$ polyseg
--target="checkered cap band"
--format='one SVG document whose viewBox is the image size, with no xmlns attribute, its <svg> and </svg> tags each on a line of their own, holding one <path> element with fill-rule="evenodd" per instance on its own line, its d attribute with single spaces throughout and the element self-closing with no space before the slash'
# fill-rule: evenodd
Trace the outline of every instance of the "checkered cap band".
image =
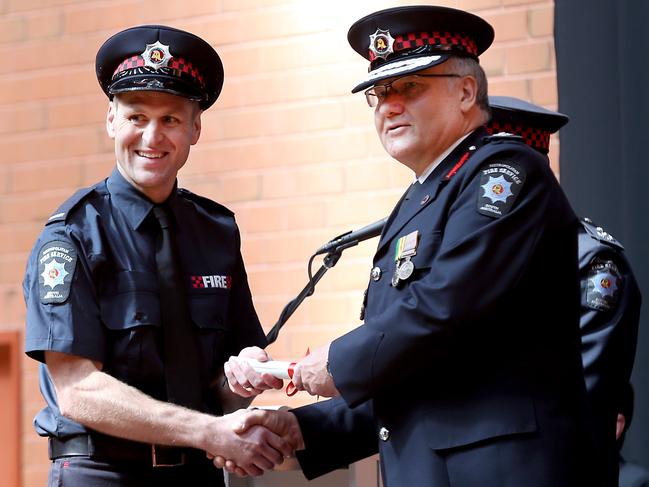
<svg viewBox="0 0 649 487">
<path fill-rule="evenodd" d="M 202 276 L 191 276 L 192 287 L 196 289 L 200 288 L 204 288 L 205 286 Z"/>
<path fill-rule="evenodd" d="M 510 133 L 522 137 L 526 144 L 538 150 L 548 152 L 549 150 L 550 139 L 551 133 L 548 131 L 519 124 L 513 124 L 508 122 L 502 123 L 494 121 L 490 121 L 486 127 L 488 132 L 491 134 L 502 132 Z"/>
<path fill-rule="evenodd" d="M 199 82 L 203 88 L 205 85 L 204 80 L 202 76 L 192 64 L 192 63 L 182 58 L 172 57 L 169 61 L 167 67 L 168 69 L 175 70 L 188 75 Z M 123 61 L 117 68 L 113 74 L 113 79 L 120 73 L 127 70 L 138 68 L 145 68 L 145 59 L 140 55 L 135 55 Z"/>
<path fill-rule="evenodd" d="M 394 46 L 395 51 L 419 47 L 426 45 L 438 46 L 444 48 L 455 49 L 459 49 L 467 53 L 477 57 L 478 53 L 477 45 L 470 37 L 448 32 L 422 32 L 420 33 L 412 33 L 405 35 L 400 35 L 396 36 Z"/>
<path fill-rule="evenodd" d="M 458 34 L 447 32 L 438 32 L 429 32 L 411 33 L 404 35 L 396 35 L 393 47 L 395 53 L 397 52 L 424 46 L 432 46 L 444 51 L 460 51 L 476 57 L 478 56 L 478 49 L 476 43 L 470 37 Z M 373 61 L 376 57 L 374 53 L 370 50 L 370 61 Z"/>
</svg>

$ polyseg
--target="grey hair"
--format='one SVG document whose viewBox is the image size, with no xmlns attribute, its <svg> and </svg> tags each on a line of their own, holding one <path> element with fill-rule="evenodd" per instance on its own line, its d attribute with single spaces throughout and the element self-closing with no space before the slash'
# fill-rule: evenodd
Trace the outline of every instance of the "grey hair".
<svg viewBox="0 0 649 487">
<path fill-rule="evenodd" d="M 450 65 L 451 71 L 464 76 L 470 75 L 476 79 L 477 85 L 476 103 L 488 121 L 491 112 L 488 100 L 488 83 L 486 75 L 483 69 L 477 61 L 468 57 L 459 57 L 453 56 L 444 63 Z"/>
</svg>

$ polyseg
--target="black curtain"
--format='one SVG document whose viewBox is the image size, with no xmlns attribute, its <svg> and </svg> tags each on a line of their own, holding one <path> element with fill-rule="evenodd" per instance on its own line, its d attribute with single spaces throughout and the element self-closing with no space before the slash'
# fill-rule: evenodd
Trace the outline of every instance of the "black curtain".
<svg viewBox="0 0 649 487">
<path fill-rule="evenodd" d="M 624 451 L 625 457 L 649 467 L 649 174 L 649 0 L 555 0 L 555 31 L 560 111 L 572 117 L 570 123 L 560 131 L 560 175 L 562 185 L 579 215 L 591 217 L 624 244 L 642 290 L 645 303 L 642 311 L 636 359 L 632 381 L 636 391 L 635 413 L 632 426 L 627 435 Z"/>
</svg>

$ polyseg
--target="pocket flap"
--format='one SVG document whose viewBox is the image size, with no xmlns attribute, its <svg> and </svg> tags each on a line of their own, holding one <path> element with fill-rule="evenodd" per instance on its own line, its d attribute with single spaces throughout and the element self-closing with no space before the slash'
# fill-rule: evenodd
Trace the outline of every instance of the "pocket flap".
<svg viewBox="0 0 649 487">
<path fill-rule="evenodd" d="M 428 268 L 431 267 L 434 257 L 437 253 L 442 239 L 442 233 L 438 230 L 429 234 L 425 233 L 420 237 L 420 241 L 417 248 L 417 252 L 411 259 L 416 269 Z"/>
<path fill-rule="evenodd" d="M 109 329 L 116 330 L 126 329 L 139 326 L 160 326 L 161 319 L 157 289 L 157 278 L 155 274 L 151 273 L 131 271 L 123 271 L 116 273 L 115 279 L 111 280 L 102 291 L 100 298 L 100 312 L 102 321 Z"/>
<path fill-rule="evenodd" d="M 139 326 L 160 326 L 161 320 L 158 297 L 156 293 L 131 291 L 113 295 L 105 295 L 100 298 L 101 318 L 103 323 L 110 329 L 115 330 L 126 329 Z"/>
<path fill-rule="evenodd" d="M 199 328 L 210 329 L 223 329 L 227 328 L 227 322 L 226 317 L 229 298 L 229 294 L 216 292 L 207 294 L 190 294 L 188 297 L 188 303 L 192 320 Z"/>
<path fill-rule="evenodd" d="M 506 398 L 495 396 L 486 398 L 482 398 L 478 401 L 441 405 L 427 412 L 425 423 L 428 430 L 427 438 L 429 446 L 433 449 L 447 449 L 467 445 L 495 437 L 535 432 L 537 428 L 533 402 L 529 397 L 510 397 Z"/>
</svg>

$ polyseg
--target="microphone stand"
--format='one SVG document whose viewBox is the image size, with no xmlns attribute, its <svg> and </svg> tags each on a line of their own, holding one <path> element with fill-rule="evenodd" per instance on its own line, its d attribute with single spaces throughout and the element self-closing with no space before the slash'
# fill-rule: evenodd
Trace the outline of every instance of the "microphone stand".
<svg viewBox="0 0 649 487">
<path fill-rule="evenodd" d="M 285 323 L 296 310 L 306 297 L 310 296 L 314 293 L 316 284 L 318 283 L 327 271 L 335 266 L 340 258 L 343 251 L 347 248 L 357 245 L 359 241 L 353 241 L 337 247 L 325 255 L 322 266 L 310 279 L 299 295 L 286 305 L 279 316 L 278 320 L 266 336 L 269 345 L 277 339 L 279 332 Z"/>
</svg>

